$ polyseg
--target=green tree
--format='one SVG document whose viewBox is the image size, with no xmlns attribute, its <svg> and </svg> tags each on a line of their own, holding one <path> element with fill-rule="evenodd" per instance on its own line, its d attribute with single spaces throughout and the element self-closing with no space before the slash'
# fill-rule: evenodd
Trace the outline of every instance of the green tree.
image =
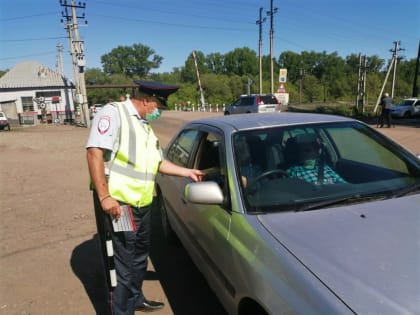
<svg viewBox="0 0 420 315">
<path fill-rule="evenodd" d="M 205 92 L 206 102 L 213 105 L 217 104 L 221 105 L 227 101 L 233 99 L 236 95 L 235 91 L 232 90 L 229 84 L 231 77 L 226 75 L 207 74 L 203 76 L 203 80 L 205 83 Z"/>
<path fill-rule="evenodd" d="M 224 64 L 224 60 L 225 58 L 223 54 L 219 53 L 212 53 L 207 55 L 207 65 L 210 73 L 217 74 L 224 74 L 226 71 Z"/>
<path fill-rule="evenodd" d="M 398 63 L 397 68 L 397 75 L 398 79 L 397 84 L 397 93 L 403 97 L 407 97 L 412 96 L 413 92 L 413 86 L 416 74 L 417 76 L 417 84 L 420 84 L 420 75 L 415 73 L 416 67 L 416 59 L 414 58 L 410 60 L 403 60 Z"/>
<path fill-rule="evenodd" d="M 89 88 L 89 86 L 94 85 L 131 85 L 133 80 L 123 74 L 119 74 L 107 75 L 97 68 L 88 68 L 85 72 L 85 78 L 87 89 L 87 96 L 89 105 L 98 104 L 105 104 L 111 101 L 118 101 L 120 97 L 128 93 L 132 92 L 123 88 Z"/>
<path fill-rule="evenodd" d="M 190 54 L 185 62 L 185 66 L 184 67 L 181 71 L 181 75 L 182 81 L 187 83 L 188 82 L 192 83 L 193 82 L 198 82 L 197 75 L 193 54 L 191 51 L 191 54 Z M 208 72 L 208 68 L 206 62 L 206 58 L 203 52 L 199 51 L 195 51 L 196 61 L 197 61 L 197 65 L 200 75 L 200 76 Z"/>
<path fill-rule="evenodd" d="M 280 68 L 286 68 L 288 71 L 287 75 L 288 75 L 287 81 L 290 82 L 295 83 L 299 82 L 301 73 L 302 73 L 303 68 L 302 67 L 302 59 L 300 55 L 291 51 L 284 51 L 280 56 L 278 61 Z"/>
<path fill-rule="evenodd" d="M 256 75 L 258 74 L 258 60 L 256 52 L 247 47 L 242 48 L 237 48 L 232 51 L 225 54 L 224 63 L 226 71 L 226 74 L 230 75 L 233 74 L 241 76 L 245 76 Z"/>
<path fill-rule="evenodd" d="M 147 77 L 152 69 L 160 68 L 159 67 L 163 59 L 164 58 L 154 53 L 156 52 L 149 47 L 141 44 L 134 44 L 131 46 L 119 46 L 116 48 L 112 49 L 110 53 L 101 56 L 101 62 L 103 67 L 104 73 L 109 75 L 114 74 L 123 74 L 132 78 L 136 77 L 141 78 Z"/>
</svg>

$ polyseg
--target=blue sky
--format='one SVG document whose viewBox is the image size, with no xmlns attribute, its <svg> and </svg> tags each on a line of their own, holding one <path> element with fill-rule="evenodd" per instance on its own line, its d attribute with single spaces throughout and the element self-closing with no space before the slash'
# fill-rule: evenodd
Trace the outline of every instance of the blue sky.
<svg viewBox="0 0 420 315">
<path fill-rule="evenodd" d="M 120 45 L 129 46 L 138 43 L 148 46 L 164 58 L 162 66 L 154 72 L 172 71 L 173 67 L 182 67 L 189 54 L 194 50 L 207 54 L 216 52 L 225 53 L 237 48 L 248 47 L 258 53 L 258 28 L 259 8 L 263 6 L 263 16 L 267 18 L 263 26 L 263 55 L 269 55 L 269 38 L 270 20 L 266 13 L 270 8 L 270 0 L 155 0 L 151 1 L 131 0 L 85 0 L 87 26 L 80 26 L 80 34 L 85 43 L 86 66 L 101 68 L 100 57 Z M 357 54 L 376 55 L 386 60 L 390 59 L 394 41 L 401 41 L 401 47 L 406 50 L 398 53 L 408 59 L 416 58 L 420 37 L 420 0 L 273 0 L 273 7 L 278 8 L 274 16 L 274 34 L 273 49 L 275 57 L 288 50 L 298 53 L 302 51 L 335 52 L 344 57 L 353 53 Z M 60 21 L 62 8 L 57 0 L 0 0 L 0 70 L 9 69 L 21 61 L 34 60 L 55 70 L 58 42 L 64 46 L 63 57 L 65 73 L 68 77 L 72 76 L 66 32 Z M 78 20 L 82 25 L 85 20 Z"/>
</svg>

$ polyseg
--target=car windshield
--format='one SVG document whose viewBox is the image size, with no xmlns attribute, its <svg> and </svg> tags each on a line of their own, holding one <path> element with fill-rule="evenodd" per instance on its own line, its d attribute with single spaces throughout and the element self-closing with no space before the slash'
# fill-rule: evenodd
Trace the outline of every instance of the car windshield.
<svg viewBox="0 0 420 315">
<path fill-rule="evenodd" d="M 356 122 L 345 123 L 329 123 L 270 128 L 237 132 L 233 136 L 233 149 L 238 183 L 247 212 L 259 213 L 281 211 L 301 211 L 345 204 L 370 201 L 396 197 L 419 192 L 420 176 L 420 161 L 378 133 L 363 124 Z"/>
<path fill-rule="evenodd" d="M 414 104 L 414 100 L 405 100 L 399 105 L 406 106 L 410 106 Z"/>
</svg>

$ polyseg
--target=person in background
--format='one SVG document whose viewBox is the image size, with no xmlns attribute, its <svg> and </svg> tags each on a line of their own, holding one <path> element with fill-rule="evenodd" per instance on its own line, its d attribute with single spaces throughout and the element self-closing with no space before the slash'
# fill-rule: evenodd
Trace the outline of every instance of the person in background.
<svg viewBox="0 0 420 315">
<path fill-rule="evenodd" d="M 94 118 L 86 146 L 88 167 L 91 179 L 97 226 L 105 265 L 109 270 L 115 264 L 116 278 L 116 286 L 112 282 L 107 269 L 108 283 L 110 290 L 110 314 L 121 315 L 132 315 L 136 311 L 150 312 L 161 309 L 165 304 L 156 301 L 148 300 L 141 289 L 143 281 L 146 275 L 150 244 L 151 207 L 155 183 L 155 176 L 157 172 L 191 178 L 194 181 L 200 181 L 205 174 L 199 170 L 180 167 L 163 158 L 159 143 L 149 123 L 160 116 L 159 106 L 166 106 L 167 97 L 179 88 L 155 82 L 137 80 L 138 89 L 132 99 L 128 98 L 121 102 L 108 103 Z M 136 230 L 113 232 L 111 219 L 119 219 L 126 204 L 131 207 Z M 108 240 L 112 244 L 114 256 L 111 263 L 107 255 Z"/>
<path fill-rule="evenodd" d="M 321 145 L 317 139 L 316 135 L 307 133 L 308 134 L 301 134 L 289 139 L 286 144 L 287 154 L 293 155 L 293 158 L 289 160 L 295 160 L 297 163 L 286 170 L 287 174 L 291 177 L 298 178 L 314 184 L 328 184 L 345 183 L 345 180 L 334 171 L 331 167 L 321 160 Z"/>
<path fill-rule="evenodd" d="M 387 93 L 385 93 L 381 100 L 381 110 L 380 123 L 380 127 L 381 129 L 384 125 L 384 120 L 386 120 L 388 128 L 392 127 L 391 126 L 391 114 L 392 98 L 388 96 L 390 95 Z"/>
</svg>

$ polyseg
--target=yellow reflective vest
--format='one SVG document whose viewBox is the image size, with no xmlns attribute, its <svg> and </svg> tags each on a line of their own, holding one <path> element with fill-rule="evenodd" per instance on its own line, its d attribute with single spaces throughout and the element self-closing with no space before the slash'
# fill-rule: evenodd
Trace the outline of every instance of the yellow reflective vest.
<svg viewBox="0 0 420 315">
<path fill-rule="evenodd" d="M 123 202 L 136 207 L 141 207 L 150 205 L 153 198 L 155 179 L 162 157 L 161 151 L 157 138 L 148 124 L 143 124 L 136 115 L 130 115 L 125 105 L 118 103 L 121 124 L 120 131 L 120 139 L 119 148 L 111 164 L 108 182 L 109 192 L 112 197 Z"/>
</svg>

